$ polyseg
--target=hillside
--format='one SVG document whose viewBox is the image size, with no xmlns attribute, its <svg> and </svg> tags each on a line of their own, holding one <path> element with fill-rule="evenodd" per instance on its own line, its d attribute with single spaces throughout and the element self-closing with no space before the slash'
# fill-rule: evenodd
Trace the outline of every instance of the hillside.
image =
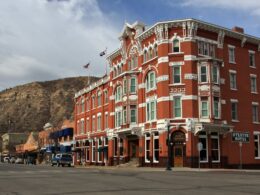
<svg viewBox="0 0 260 195">
<path fill-rule="evenodd" d="M 74 78 L 66 78 L 57 80 L 42 82 L 35 82 L 19 86 L 9 89 L 0 92 L 0 132 L 12 131 L 13 132 L 22 132 L 34 130 L 41 130 L 45 123 L 49 122 L 56 126 L 60 125 L 64 119 L 73 119 L 74 98 L 74 94 L 81 89 L 86 86 L 88 78 L 86 77 L 76 77 Z M 90 81 L 93 82 L 97 80 L 97 77 L 90 77 Z"/>
</svg>

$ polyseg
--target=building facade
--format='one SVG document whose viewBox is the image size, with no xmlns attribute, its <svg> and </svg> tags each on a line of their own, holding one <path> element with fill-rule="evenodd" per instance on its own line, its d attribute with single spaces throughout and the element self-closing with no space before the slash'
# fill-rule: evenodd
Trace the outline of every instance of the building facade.
<svg viewBox="0 0 260 195">
<path fill-rule="evenodd" d="M 166 166 L 168 157 L 172 166 L 177 167 L 211 167 L 223 167 L 236 168 L 240 165 L 242 159 L 243 167 L 252 168 L 260 167 L 260 128 L 259 117 L 260 85 L 259 81 L 260 73 L 260 39 L 244 33 L 242 28 L 236 27 L 231 30 L 216 25 L 193 19 L 160 22 L 147 29 L 143 23 L 125 24 L 119 39 L 122 46 L 107 57 L 110 69 L 109 74 L 75 94 L 75 129 L 74 134 L 75 162 L 99 165 L 116 165 L 137 159 L 140 166 Z M 236 134 L 247 137 L 245 143 L 239 143 L 234 138 Z M 242 156 L 238 152 L 241 148 Z M 240 141 L 244 141 L 241 137 Z"/>
</svg>

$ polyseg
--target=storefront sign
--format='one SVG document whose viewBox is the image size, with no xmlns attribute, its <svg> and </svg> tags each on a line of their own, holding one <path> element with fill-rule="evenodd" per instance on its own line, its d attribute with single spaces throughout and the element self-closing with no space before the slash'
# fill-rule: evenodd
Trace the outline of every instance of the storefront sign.
<svg viewBox="0 0 260 195">
<path fill-rule="evenodd" d="M 247 132 L 232 132 L 232 141 L 234 142 L 238 142 L 249 143 L 249 133 Z"/>
</svg>

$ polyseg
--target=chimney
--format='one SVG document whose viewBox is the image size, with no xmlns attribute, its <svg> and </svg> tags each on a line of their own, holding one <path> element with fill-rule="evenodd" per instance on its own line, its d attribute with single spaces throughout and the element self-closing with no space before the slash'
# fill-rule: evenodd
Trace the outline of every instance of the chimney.
<svg viewBox="0 0 260 195">
<path fill-rule="evenodd" d="M 234 26 L 232 29 L 233 32 L 244 33 L 244 29 L 242 27 Z"/>
</svg>

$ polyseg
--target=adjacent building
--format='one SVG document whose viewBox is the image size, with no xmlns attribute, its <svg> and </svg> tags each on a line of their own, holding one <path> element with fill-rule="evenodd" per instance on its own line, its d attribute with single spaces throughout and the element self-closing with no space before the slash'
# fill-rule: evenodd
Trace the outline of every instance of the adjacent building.
<svg viewBox="0 0 260 195">
<path fill-rule="evenodd" d="M 146 30 L 144 23 L 125 24 L 119 38 L 121 46 L 107 57 L 110 69 L 109 74 L 75 94 L 75 129 L 74 134 L 75 164 L 83 163 L 98 165 L 116 165 L 138 159 L 139 166 L 166 166 L 168 157 L 172 166 L 177 167 L 198 167 L 199 162 L 201 167 L 223 167 L 236 168 L 240 165 L 242 159 L 243 167 L 252 168 L 260 167 L 260 125 L 259 121 L 260 81 L 260 39 L 256 37 L 245 34 L 242 28 L 236 27 L 229 29 L 194 19 L 158 22 Z M 240 146 L 242 153 L 241 159 L 239 151 Z"/>
<path fill-rule="evenodd" d="M 2 155 L 3 157 L 8 156 L 8 157 L 15 156 L 16 154 L 16 145 L 20 144 L 24 144 L 26 141 L 29 135 L 28 133 L 16 133 L 12 132 L 14 133 L 6 133 L 2 135 Z"/>
</svg>

